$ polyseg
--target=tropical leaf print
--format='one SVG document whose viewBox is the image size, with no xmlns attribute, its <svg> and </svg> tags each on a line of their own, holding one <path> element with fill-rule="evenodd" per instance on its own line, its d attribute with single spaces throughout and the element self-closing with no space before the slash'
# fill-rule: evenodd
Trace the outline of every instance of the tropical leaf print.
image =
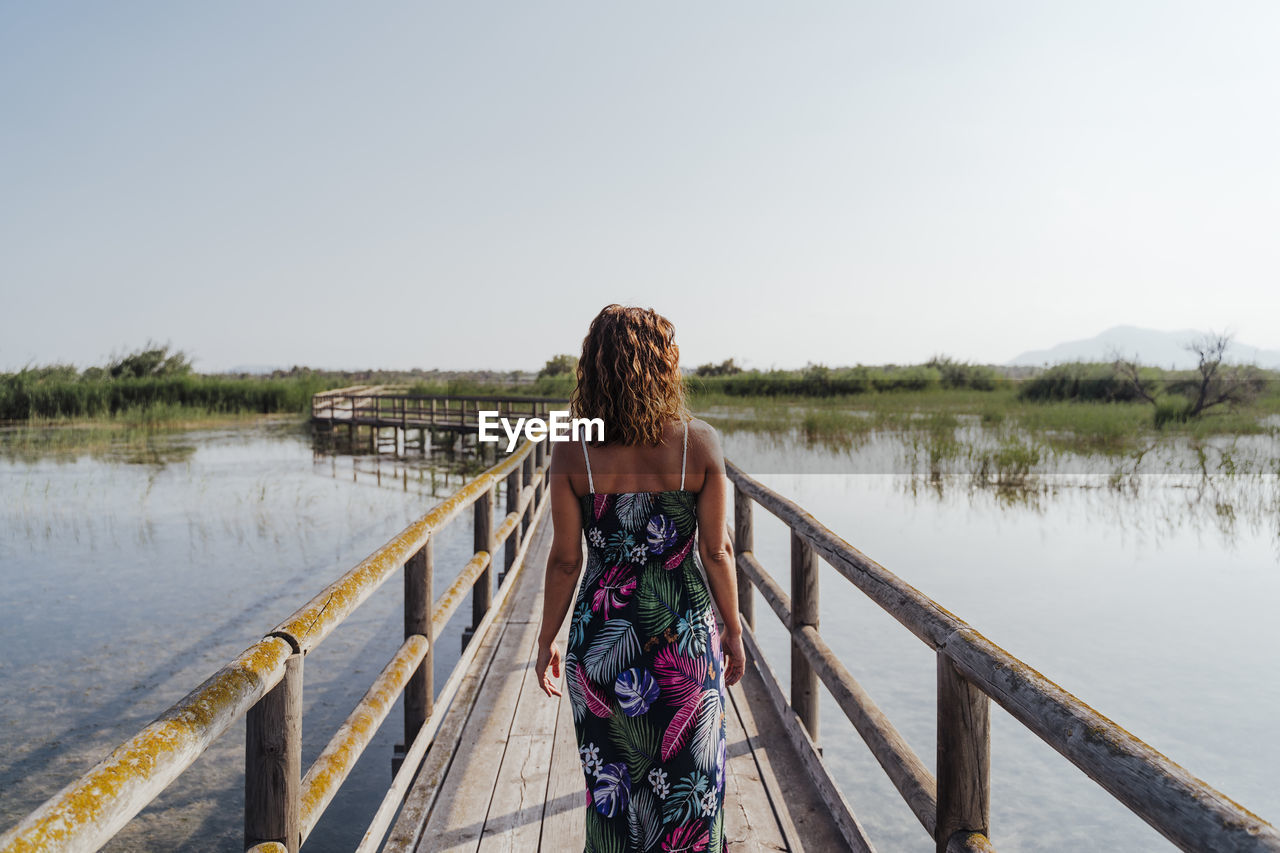
<svg viewBox="0 0 1280 853">
<path fill-rule="evenodd" d="M 610 740 L 625 760 L 629 770 L 634 778 L 640 779 L 659 762 L 658 758 L 660 749 L 658 733 L 644 717 L 629 718 L 623 714 L 613 714 L 609 720 Z"/>
<path fill-rule="evenodd" d="M 605 571 L 606 565 L 601 556 L 600 549 L 596 548 L 588 548 L 587 564 L 584 573 L 582 584 L 582 589 L 590 589 L 593 584 L 598 580 Z"/>
<path fill-rule="evenodd" d="M 674 624 L 679 614 L 680 586 L 675 578 L 654 567 L 647 567 L 641 575 L 637 603 L 639 621 L 643 629 L 651 635 L 658 635 Z"/>
<path fill-rule="evenodd" d="M 592 599 L 592 608 L 608 619 L 611 611 L 623 608 L 636 588 L 637 580 L 630 566 L 623 565 L 610 567 L 601 579 Z"/>
<path fill-rule="evenodd" d="M 584 645 L 586 636 L 586 630 L 590 623 L 594 614 L 586 598 L 580 597 L 571 621 L 568 645 L 571 650 Z"/>
<path fill-rule="evenodd" d="M 707 690 L 702 693 L 697 706 L 693 732 L 690 744 L 690 750 L 698 767 L 710 774 L 715 775 L 719 749 L 723 742 L 721 737 L 722 719 L 722 705 L 719 690 Z"/>
<path fill-rule="evenodd" d="M 586 822 L 586 853 L 625 853 L 625 838 L 613 832 L 607 821 L 597 813 L 595 809 L 588 808 Z"/>
<path fill-rule="evenodd" d="M 681 536 L 691 536 L 695 532 L 697 523 L 696 506 L 693 495 L 682 491 L 671 491 L 658 494 L 657 505 L 660 511 L 673 521 Z"/>
<path fill-rule="evenodd" d="M 631 562 L 630 557 L 639 544 L 631 533 L 618 529 L 607 537 L 605 546 L 607 559 L 614 564 Z"/>
<path fill-rule="evenodd" d="M 705 582 L 697 567 L 690 561 L 684 563 L 683 575 L 684 573 L 683 584 L 688 593 L 689 605 L 696 611 L 706 611 L 710 605 L 710 596 Z"/>
<path fill-rule="evenodd" d="M 625 811 L 630 798 L 631 780 L 626 764 L 620 762 L 608 764 L 601 768 L 597 776 L 597 786 L 592 790 L 594 806 L 601 815 L 611 818 Z"/>
<path fill-rule="evenodd" d="M 714 664 L 718 669 L 722 669 L 723 661 L 722 651 L 720 645 L 720 637 L 714 613 L 709 607 L 703 613 L 703 619 L 704 623 L 707 627 L 708 639 L 708 643 L 711 650 Z"/>
<path fill-rule="evenodd" d="M 716 776 L 715 778 L 717 791 L 723 793 L 725 782 L 726 748 L 726 738 L 720 737 L 717 750 L 716 767 Z"/>
<path fill-rule="evenodd" d="M 696 615 L 693 611 L 685 611 L 677 621 L 677 647 L 682 654 L 689 656 L 701 656 L 707 651 L 707 632 L 705 623 L 700 615 Z"/>
<path fill-rule="evenodd" d="M 641 668 L 631 668 L 619 674 L 615 682 L 615 692 L 625 716 L 634 717 L 646 713 L 659 695 L 659 686 L 648 670 Z"/>
<path fill-rule="evenodd" d="M 642 786 L 633 789 L 627 813 L 630 848 L 636 851 L 648 851 L 654 848 L 661 836 L 662 824 L 657 803 L 650 791 Z"/>
<path fill-rule="evenodd" d="M 566 657 L 566 672 L 571 701 L 573 707 L 575 722 L 581 723 L 588 710 L 597 717 L 608 717 L 612 715 L 612 709 L 607 699 L 590 680 L 580 661 L 572 653 Z"/>
<path fill-rule="evenodd" d="M 643 527 L 648 519 L 653 506 L 653 496 L 647 493 L 634 493 L 632 494 L 625 494 L 618 497 L 615 511 L 619 521 L 625 530 L 636 531 Z"/>
<path fill-rule="evenodd" d="M 673 521 L 663 514 L 657 514 L 650 519 L 646 529 L 646 536 L 649 552 L 655 555 L 661 555 L 675 545 L 679 538 L 677 529 Z"/>
<path fill-rule="evenodd" d="M 598 683 L 611 682 L 640 653 L 640 645 L 632 623 L 628 619 L 616 618 L 606 621 L 598 632 L 585 653 L 584 660 L 587 674 Z"/>
<path fill-rule="evenodd" d="M 709 833 L 702 820 L 694 820 L 680 825 L 669 832 L 663 842 L 662 850 L 666 853 L 702 853 L 708 851 Z"/>
<path fill-rule="evenodd" d="M 679 567 L 689 555 L 692 549 L 693 541 L 691 537 L 682 548 L 675 552 L 663 562 L 663 567 L 669 570 Z"/>
<path fill-rule="evenodd" d="M 673 717 L 664 734 L 662 744 L 662 758 L 665 762 L 682 749 L 687 741 L 697 719 L 707 693 L 715 691 L 706 691 L 698 696 L 691 697 L 682 705 Z"/>
<path fill-rule="evenodd" d="M 581 724 L 586 715 L 587 709 L 585 696 L 582 685 L 581 667 L 575 652 L 569 652 L 566 656 L 564 662 L 567 686 L 575 724 Z"/>
<path fill-rule="evenodd" d="M 706 660 L 688 657 L 679 653 L 673 646 L 665 646 L 657 654 L 654 661 L 654 669 L 665 703 L 682 708 L 698 696 L 703 690 L 703 682 L 708 672 Z"/>
<path fill-rule="evenodd" d="M 694 546 L 697 527 L 695 495 L 682 491 L 591 495 L 581 498 L 588 560 L 570 624 L 565 669 L 585 784 L 586 853 L 724 853 L 725 723 L 722 661 L 710 592 Z"/>
<path fill-rule="evenodd" d="M 670 794 L 663 803 L 663 823 L 684 822 L 692 821 L 702 814 L 702 798 L 710 789 L 710 780 L 703 773 L 695 770 L 674 783 Z"/>
</svg>

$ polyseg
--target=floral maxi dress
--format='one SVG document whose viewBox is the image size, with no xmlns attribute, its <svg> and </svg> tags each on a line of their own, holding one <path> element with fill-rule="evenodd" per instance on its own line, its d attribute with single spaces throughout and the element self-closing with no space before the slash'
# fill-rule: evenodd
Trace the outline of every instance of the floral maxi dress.
<svg viewBox="0 0 1280 853">
<path fill-rule="evenodd" d="M 581 498 L 588 557 L 571 620 L 564 667 L 586 787 L 586 853 L 661 851 L 668 853 L 720 853 L 724 849 L 723 812 L 726 748 L 723 660 L 710 594 L 695 555 L 696 495 L 684 489 L 683 458 L 680 490 L 613 494 L 595 494 L 588 456 L 587 467 L 591 492 Z"/>
</svg>

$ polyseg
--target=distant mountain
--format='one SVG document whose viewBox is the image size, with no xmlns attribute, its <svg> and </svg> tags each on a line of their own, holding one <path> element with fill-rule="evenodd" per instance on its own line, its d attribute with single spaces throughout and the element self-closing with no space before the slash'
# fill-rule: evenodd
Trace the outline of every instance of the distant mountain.
<svg viewBox="0 0 1280 853">
<path fill-rule="evenodd" d="M 1111 328 L 1092 338 L 1061 343 L 1049 349 L 1023 352 L 1006 363 L 1012 366 L 1040 365 L 1079 361 L 1093 362 L 1110 360 L 1110 353 L 1114 350 L 1143 364 L 1180 369 L 1195 368 L 1197 357 L 1183 348 L 1187 342 L 1206 333 L 1202 330 L 1188 329 L 1165 331 L 1123 325 Z M 1280 350 L 1268 350 L 1234 341 L 1226 355 L 1226 360 L 1234 362 L 1254 362 L 1263 367 L 1280 368 Z"/>
</svg>

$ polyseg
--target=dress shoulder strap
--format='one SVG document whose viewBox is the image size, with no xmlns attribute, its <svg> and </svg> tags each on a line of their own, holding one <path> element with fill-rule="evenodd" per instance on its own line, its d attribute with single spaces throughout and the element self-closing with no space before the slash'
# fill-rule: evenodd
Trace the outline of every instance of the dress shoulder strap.
<svg viewBox="0 0 1280 853">
<path fill-rule="evenodd" d="M 685 479 L 685 467 L 687 455 L 687 446 L 688 420 L 684 421 L 684 432 L 682 448 L 682 456 L 681 477 L 680 490 L 684 491 Z"/>
<path fill-rule="evenodd" d="M 587 447 L 585 439 L 585 430 L 580 433 L 580 439 L 582 446 L 588 476 L 589 486 L 589 491 L 594 495 L 594 486 Z"/>
</svg>

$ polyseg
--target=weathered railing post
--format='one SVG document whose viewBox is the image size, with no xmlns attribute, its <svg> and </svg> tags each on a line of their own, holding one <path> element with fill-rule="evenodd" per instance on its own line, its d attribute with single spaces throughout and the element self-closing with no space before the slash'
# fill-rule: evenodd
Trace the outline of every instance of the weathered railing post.
<svg viewBox="0 0 1280 853">
<path fill-rule="evenodd" d="M 392 763 L 393 774 L 398 771 L 403 756 L 418 734 L 433 708 L 433 658 L 434 648 L 432 619 L 433 599 L 433 540 L 429 538 L 423 547 L 413 554 L 404 566 L 404 634 L 406 639 L 416 634 L 429 640 L 426 655 L 407 683 L 404 692 L 404 742 L 397 747 Z"/>
<path fill-rule="evenodd" d="M 937 814 L 935 824 L 936 851 L 944 853 L 952 836 L 958 832 L 989 834 L 990 774 L 990 752 L 989 697 L 962 676 L 944 652 L 939 650 L 937 658 Z"/>
<path fill-rule="evenodd" d="M 401 420 L 400 435 L 397 441 L 397 454 L 399 455 L 407 450 L 408 440 L 408 397 L 399 398 Z"/>
<path fill-rule="evenodd" d="M 471 639 L 475 629 L 480 623 L 492 604 L 496 541 L 493 518 L 496 499 L 496 484 L 491 484 L 484 494 L 474 502 L 474 550 L 478 552 L 483 551 L 490 555 L 489 563 L 477 578 L 472 589 L 472 599 L 473 611 L 471 624 L 463 634 L 463 648 Z"/>
<path fill-rule="evenodd" d="M 734 554 L 745 554 L 753 551 L 753 529 L 752 500 L 739 486 L 734 485 Z M 739 611 L 749 629 L 755 630 L 753 586 L 750 580 L 740 569 L 736 569 Z"/>
<path fill-rule="evenodd" d="M 524 477 L 524 466 L 520 465 L 513 469 L 506 479 L 506 510 L 508 515 L 518 509 L 520 497 L 525 482 Z M 516 554 L 523 539 L 524 527 L 523 523 L 518 523 L 506 540 L 504 551 L 504 561 L 503 574 L 504 578 L 515 562 Z"/>
<path fill-rule="evenodd" d="M 819 738 L 818 675 L 809 662 L 795 636 L 803 626 L 819 627 L 819 577 L 816 551 L 793 529 L 791 535 L 791 579 L 792 631 L 791 652 L 791 704 L 816 746 Z"/>
<path fill-rule="evenodd" d="M 526 457 L 522 463 L 524 483 L 532 483 L 535 473 L 535 467 L 543 467 L 546 451 L 546 441 L 540 441 L 535 444 L 533 453 Z M 535 492 L 530 502 L 526 507 L 521 519 L 521 526 L 522 535 L 527 536 L 532 520 L 535 507 L 540 504 L 543 492 L 545 481 L 545 476 L 535 487 Z"/>
<path fill-rule="evenodd" d="M 275 687 L 258 701 L 246 714 L 244 845 L 247 849 L 262 842 L 273 841 L 283 844 L 290 853 L 296 853 L 301 845 L 301 827 L 300 823 L 303 654 L 295 652 L 287 659 L 284 677 Z"/>
</svg>

